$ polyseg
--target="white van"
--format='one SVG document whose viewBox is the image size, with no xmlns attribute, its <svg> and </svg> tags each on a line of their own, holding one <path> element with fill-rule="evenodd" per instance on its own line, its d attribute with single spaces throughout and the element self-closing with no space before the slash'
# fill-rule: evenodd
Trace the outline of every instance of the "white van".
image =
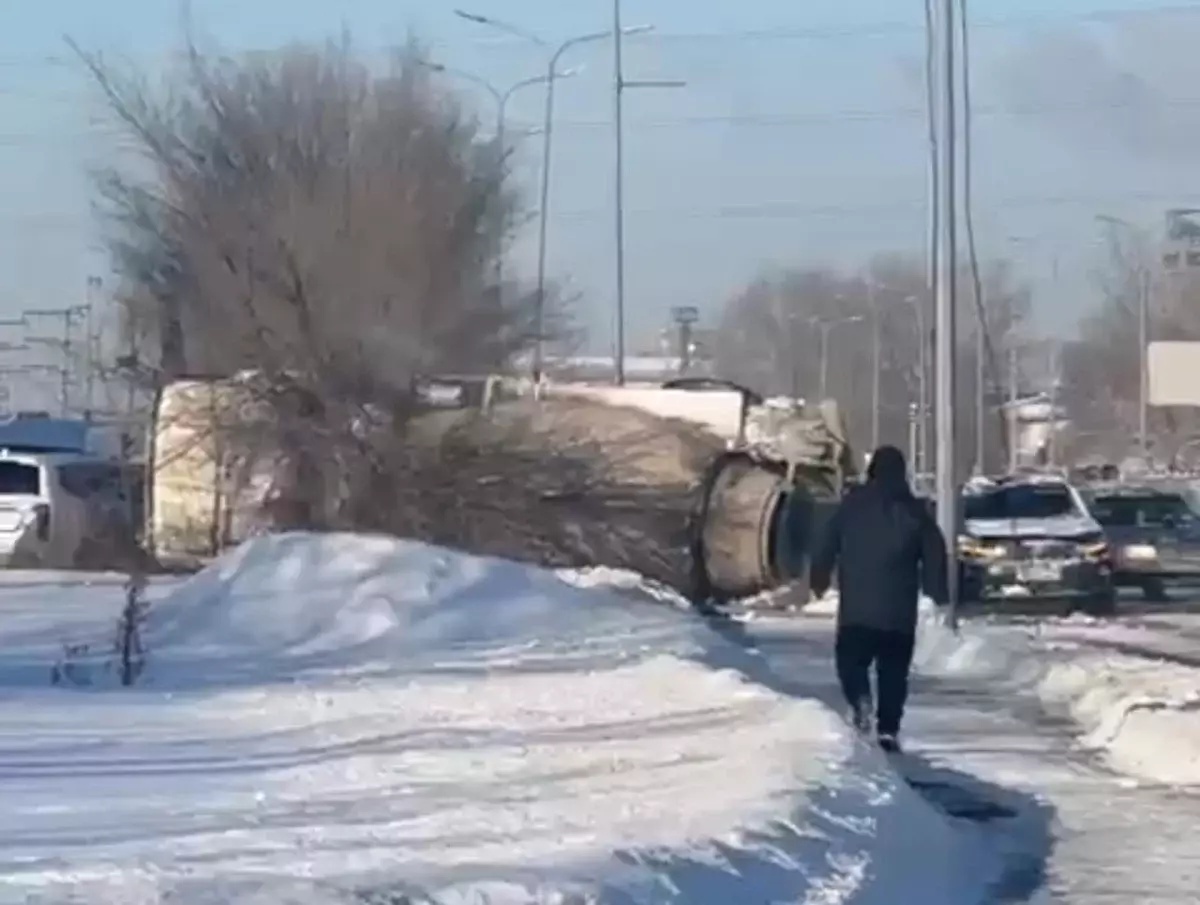
<svg viewBox="0 0 1200 905">
<path fill-rule="evenodd" d="M 60 569 L 76 567 L 89 542 L 109 529 L 113 522 L 120 519 L 124 505 L 121 465 L 83 453 L 63 452 L 23 452 L 0 450 L 0 565 Z"/>
</svg>

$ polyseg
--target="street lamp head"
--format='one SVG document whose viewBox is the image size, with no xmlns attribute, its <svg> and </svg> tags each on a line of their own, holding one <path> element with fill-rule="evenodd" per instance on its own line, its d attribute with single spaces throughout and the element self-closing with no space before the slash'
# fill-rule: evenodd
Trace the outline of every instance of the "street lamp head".
<svg viewBox="0 0 1200 905">
<path fill-rule="evenodd" d="M 424 60 L 418 60 L 418 65 L 433 72 L 444 73 L 447 71 L 447 67 L 443 64 Z"/>
<path fill-rule="evenodd" d="M 654 26 L 651 24 L 645 23 L 647 24 L 642 24 L 623 27 L 621 30 L 621 34 L 626 36 L 650 32 L 654 30 Z"/>
<path fill-rule="evenodd" d="M 456 8 L 453 10 L 453 14 L 458 17 L 477 24 L 489 25 L 493 23 L 488 17 Z"/>
<path fill-rule="evenodd" d="M 582 73 L 586 68 L 582 65 L 578 65 L 559 71 L 554 74 L 554 79 L 562 79 L 574 77 Z"/>
</svg>

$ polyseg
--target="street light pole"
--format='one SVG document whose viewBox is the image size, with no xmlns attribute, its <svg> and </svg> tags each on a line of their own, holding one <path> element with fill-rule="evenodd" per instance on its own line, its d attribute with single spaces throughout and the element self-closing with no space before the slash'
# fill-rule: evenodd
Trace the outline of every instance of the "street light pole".
<svg viewBox="0 0 1200 905">
<path fill-rule="evenodd" d="M 1019 360 L 1016 344 L 1010 344 L 1008 355 L 1008 375 L 1009 379 L 1008 396 L 1009 454 L 1009 473 L 1015 473 L 1019 466 L 1018 429 L 1019 425 L 1018 408 L 1017 401 L 1019 397 Z"/>
<path fill-rule="evenodd" d="M 862 322 L 863 318 L 862 314 L 829 320 L 824 320 L 818 317 L 810 318 L 809 322 L 818 328 L 819 346 L 819 401 L 823 401 L 827 398 L 828 380 L 828 366 L 829 336 L 833 329 L 839 325 Z"/>
<path fill-rule="evenodd" d="M 1148 362 L 1149 318 L 1151 283 L 1149 268 L 1143 263 L 1140 269 L 1138 323 L 1139 365 L 1139 444 L 1144 460 L 1149 457 L 1148 414 L 1149 410 Z"/>
<path fill-rule="evenodd" d="M 624 80 L 621 0 L 612 0 L 613 61 L 614 165 L 615 218 L 614 227 L 615 328 L 615 350 L 614 375 L 617 386 L 625 386 L 625 272 L 624 249 L 624 131 L 623 110 Z"/>
<path fill-rule="evenodd" d="M 930 405 L 929 392 L 929 335 L 926 323 L 926 300 L 911 295 L 909 299 L 915 308 L 919 338 L 918 363 L 918 401 L 919 463 L 914 462 L 914 467 L 921 473 L 926 473 L 929 441 L 929 409 Z"/>
<path fill-rule="evenodd" d="M 613 68 L 615 221 L 614 226 L 615 330 L 615 383 L 622 387 L 625 382 L 626 311 L 624 203 L 624 138 L 623 97 L 627 88 L 670 88 L 683 87 L 685 83 L 679 80 L 627 80 L 624 75 L 623 39 L 626 35 L 648 30 L 646 26 L 629 28 L 622 25 L 622 0 L 612 0 Z"/>
<path fill-rule="evenodd" d="M 985 429 L 986 411 L 986 384 L 987 370 L 986 366 L 987 344 L 986 310 L 976 324 L 975 363 L 975 457 L 975 474 L 980 475 L 984 474 L 986 433 Z"/>
<path fill-rule="evenodd" d="M 491 17 L 456 9 L 453 14 L 463 19 L 520 37 L 549 52 L 545 74 L 541 79 L 546 85 L 543 131 L 543 154 L 539 194 L 540 206 L 538 217 L 537 281 L 535 301 L 535 341 L 533 378 L 540 381 L 544 364 L 546 297 L 545 293 L 548 216 L 552 152 L 555 82 L 564 75 L 558 71 L 558 63 L 567 51 L 580 45 L 610 38 L 615 32 L 605 31 L 584 34 L 569 38 L 553 47 L 537 35 Z M 648 25 L 625 30 L 625 33 L 648 30 Z"/>
<path fill-rule="evenodd" d="M 819 324 L 819 385 L 818 402 L 824 402 L 827 397 L 828 367 L 828 343 L 832 325 L 824 322 Z"/>
<path fill-rule="evenodd" d="M 871 426 L 872 450 L 878 449 L 880 444 L 881 388 L 882 330 L 882 314 L 877 302 L 875 283 L 871 280 L 867 280 L 868 308 L 873 319 L 872 376 L 872 405 Z"/>
<path fill-rule="evenodd" d="M 492 98 L 495 109 L 495 142 L 499 161 L 502 162 L 507 154 L 506 138 L 507 108 L 512 96 L 524 88 L 542 84 L 547 84 L 547 95 L 551 94 L 554 80 L 574 76 L 581 70 L 574 68 L 557 72 L 552 67 L 547 73 L 519 80 L 503 90 L 497 88 L 494 84 L 470 71 L 426 61 L 423 66 L 432 71 L 454 76 L 477 85 L 486 91 Z M 497 251 L 495 269 L 495 279 L 498 292 L 502 292 L 504 264 L 502 250 Z M 456 11 L 461 17 L 484 24 L 492 24 L 491 20 Z"/>
<path fill-rule="evenodd" d="M 957 278 L 956 129 L 955 0 L 940 0 L 938 43 L 941 70 L 939 74 L 937 206 L 939 219 L 937 241 L 938 266 L 935 283 L 936 399 L 937 416 L 936 505 L 937 521 L 947 544 L 949 561 L 954 563 L 958 528 L 958 492 L 956 470 L 956 410 L 957 388 L 955 369 Z M 958 594 L 957 568 L 949 568 L 951 613 L 956 613 Z"/>
</svg>

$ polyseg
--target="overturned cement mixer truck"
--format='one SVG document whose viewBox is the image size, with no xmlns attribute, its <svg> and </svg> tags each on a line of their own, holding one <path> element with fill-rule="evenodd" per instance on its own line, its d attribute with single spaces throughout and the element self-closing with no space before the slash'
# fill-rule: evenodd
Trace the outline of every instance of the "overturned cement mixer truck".
<svg viewBox="0 0 1200 905">
<path fill-rule="evenodd" d="M 527 384 L 492 378 L 471 404 L 433 409 L 415 420 L 409 430 L 415 470 L 422 478 L 399 490 L 424 522 L 408 530 L 427 540 L 476 552 L 561 567 L 605 566 L 632 570 L 678 590 L 698 605 L 747 597 L 805 580 L 811 543 L 824 517 L 858 474 L 837 405 L 830 400 L 811 407 L 788 400 L 765 400 L 748 390 L 679 381 L 661 386 L 618 387 L 590 384 Z M 443 387 L 438 399 L 457 398 Z"/>
</svg>

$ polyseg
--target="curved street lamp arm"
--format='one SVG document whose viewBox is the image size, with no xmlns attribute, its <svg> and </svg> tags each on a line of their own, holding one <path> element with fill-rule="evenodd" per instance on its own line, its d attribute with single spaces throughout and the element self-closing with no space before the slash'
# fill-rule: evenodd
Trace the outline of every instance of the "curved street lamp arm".
<svg viewBox="0 0 1200 905">
<path fill-rule="evenodd" d="M 544 84 L 549 80 L 549 76 L 544 74 L 520 80 L 512 84 L 500 94 L 501 103 L 506 103 L 514 93 L 524 88 Z"/>
<path fill-rule="evenodd" d="M 531 32 L 526 31 L 512 24 L 487 16 L 473 13 L 460 9 L 453 9 L 454 15 L 467 21 L 486 26 L 544 47 L 548 46 L 547 42 L 539 36 Z"/>
<path fill-rule="evenodd" d="M 487 91 L 493 98 L 497 104 L 503 103 L 504 93 L 498 89 L 488 80 L 468 70 L 432 62 L 421 62 L 422 66 L 430 71 L 450 76 L 473 83 Z"/>
</svg>

